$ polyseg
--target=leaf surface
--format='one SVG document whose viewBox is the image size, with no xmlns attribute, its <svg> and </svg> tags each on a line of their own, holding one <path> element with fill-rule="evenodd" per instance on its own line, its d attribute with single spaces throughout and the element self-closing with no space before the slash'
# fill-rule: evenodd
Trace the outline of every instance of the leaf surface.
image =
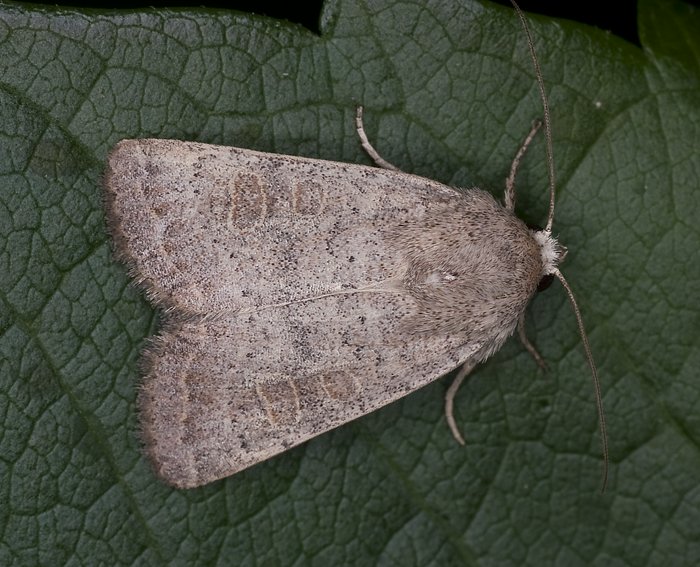
<svg viewBox="0 0 700 567">
<path fill-rule="evenodd" d="M 364 104 L 368 135 L 385 158 L 407 171 L 459 186 L 481 185 L 500 196 L 512 158 L 541 107 L 522 31 L 513 11 L 483 2 L 327 1 L 318 35 L 296 25 L 248 14 L 203 9 L 116 11 L 74 10 L 6 3 L 0 9 L 0 564 L 317 564 L 649 565 L 700 562 L 700 414 L 700 317 L 700 231 L 700 47 L 698 10 L 677 1 L 639 1 L 640 49 L 600 31 L 571 22 L 529 16 L 552 107 L 558 186 L 555 232 L 570 251 L 562 269 L 576 291 L 601 375 L 611 449 L 611 479 L 607 494 L 599 495 L 601 459 L 593 392 L 571 309 L 559 285 L 536 299 L 529 310 L 529 334 L 551 366 L 544 375 L 514 339 L 464 384 L 455 404 L 468 446 L 453 443 L 441 409 L 449 379 L 439 380 L 399 402 L 228 479 L 193 491 L 175 491 L 156 481 L 140 451 L 134 401 L 139 381 L 138 354 L 158 326 L 158 316 L 112 256 L 104 224 L 100 180 L 107 152 L 121 138 L 170 137 L 366 164 L 353 127 L 354 106 Z M 544 146 L 540 138 L 528 152 L 518 179 L 518 210 L 529 223 L 542 223 L 547 203 Z"/>
</svg>

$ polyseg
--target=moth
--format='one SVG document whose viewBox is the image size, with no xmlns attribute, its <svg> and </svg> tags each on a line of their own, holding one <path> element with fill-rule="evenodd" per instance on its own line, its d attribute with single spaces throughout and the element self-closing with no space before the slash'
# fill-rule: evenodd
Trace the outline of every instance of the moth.
<svg viewBox="0 0 700 567">
<path fill-rule="evenodd" d="M 557 267 L 565 252 L 552 235 L 554 180 L 548 107 L 530 33 L 520 10 L 544 103 L 544 122 L 550 166 L 550 213 L 544 230 L 530 229 L 514 215 L 516 166 L 539 126 L 534 126 L 514 160 L 503 204 L 481 189 L 460 190 L 398 170 L 382 159 L 368 141 L 358 108 L 357 129 L 362 145 L 380 168 L 173 140 L 147 139 L 123 140 L 110 152 L 104 183 L 107 219 L 117 254 L 153 304 L 164 310 L 164 324 L 144 355 L 144 379 L 138 398 L 144 447 L 158 477 L 178 488 L 196 487 L 233 474 L 403 397 L 456 368 L 462 367 L 446 398 L 446 416 L 455 437 L 463 442 L 451 413 L 454 395 L 465 375 L 499 349 L 519 325 L 522 332 L 525 308 L 544 276 L 559 277 L 572 301 L 594 377 L 602 432 L 604 428 L 597 376 L 574 297 Z M 521 332 L 524 343 L 539 361 L 539 356 Z"/>
</svg>

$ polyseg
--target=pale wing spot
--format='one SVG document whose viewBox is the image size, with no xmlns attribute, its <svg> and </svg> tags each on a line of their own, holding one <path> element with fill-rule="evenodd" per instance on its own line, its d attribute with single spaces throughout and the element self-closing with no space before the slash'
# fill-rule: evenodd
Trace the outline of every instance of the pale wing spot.
<svg viewBox="0 0 700 567">
<path fill-rule="evenodd" d="M 256 390 L 261 407 L 265 410 L 266 416 L 271 426 L 288 425 L 292 425 L 298 422 L 300 417 L 300 403 L 299 394 L 295 385 L 291 378 L 287 377 L 281 377 L 276 379 L 269 379 L 262 383 L 256 384 Z"/>
<path fill-rule="evenodd" d="M 323 187 L 320 183 L 309 180 L 294 180 L 292 187 L 292 210 L 295 214 L 302 215 L 318 215 L 323 212 L 325 200 L 325 192 Z"/>
<path fill-rule="evenodd" d="M 264 220 L 271 212 L 271 199 L 267 182 L 255 173 L 238 171 L 232 179 L 219 179 L 216 184 L 207 201 L 209 212 L 222 226 L 234 226 L 239 229 L 243 229 L 255 226 Z"/>
<path fill-rule="evenodd" d="M 269 213 L 269 204 L 268 185 L 259 175 L 248 172 L 237 172 L 233 182 L 233 190 L 231 212 L 231 219 L 234 225 L 241 229 L 252 227 L 263 221 Z"/>
<path fill-rule="evenodd" d="M 211 214 L 218 223 L 227 226 L 229 223 L 232 213 L 234 198 L 233 189 L 229 181 L 220 180 L 215 186 L 209 198 L 209 210 Z"/>
<path fill-rule="evenodd" d="M 361 388 L 360 384 L 355 373 L 340 370 L 335 372 L 330 372 L 319 375 L 318 378 L 325 393 L 333 400 L 340 401 L 352 400 L 358 396 Z"/>
</svg>

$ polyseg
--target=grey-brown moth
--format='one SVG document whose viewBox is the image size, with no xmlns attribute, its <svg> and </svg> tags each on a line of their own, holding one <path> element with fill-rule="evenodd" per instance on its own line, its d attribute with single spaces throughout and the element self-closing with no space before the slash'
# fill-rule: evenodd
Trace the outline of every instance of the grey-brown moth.
<svg viewBox="0 0 700 567">
<path fill-rule="evenodd" d="M 446 401 L 447 418 L 456 438 L 462 440 L 452 417 L 453 393 L 471 369 L 497 351 L 523 320 L 525 309 L 543 276 L 554 275 L 565 285 L 581 323 L 571 292 L 557 267 L 565 252 L 552 235 L 554 185 L 549 117 L 543 85 L 525 19 L 518 9 L 528 37 L 545 106 L 545 132 L 550 155 L 551 207 L 546 229 L 532 230 L 514 215 L 516 165 L 538 127 L 532 129 L 514 162 L 503 205 L 480 188 L 461 190 L 397 170 L 380 158 L 368 141 L 358 112 L 358 131 L 362 144 L 380 168 L 175 140 L 141 139 L 120 141 L 110 153 L 104 186 L 109 227 L 117 252 L 153 303 L 165 311 L 165 323 L 144 356 L 145 377 L 138 400 L 144 446 L 158 476 L 173 486 L 184 488 L 199 486 L 230 475 L 387 404 L 462 366 Z M 598 383 L 585 334 L 584 344 Z M 524 344 L 538 357 L 522 332 Z"/>
</svg>

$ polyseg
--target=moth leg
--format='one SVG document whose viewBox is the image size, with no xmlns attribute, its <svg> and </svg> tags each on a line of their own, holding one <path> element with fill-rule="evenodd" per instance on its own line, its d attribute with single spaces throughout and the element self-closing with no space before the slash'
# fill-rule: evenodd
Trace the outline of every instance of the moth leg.
<svg viewBox="0 0 700 567">
<path fill-rule="evenodd" d="M 509 211 L 513 212 L 515 207 L 515 179 L 520 162 L 538 130 L 542 125 L 542 121 L 538 120 L 533 123 L 533 125 L 531 129 L 517 153 L 511 165 L 510 173 L 506 181 L 506 186 L 504 199 L 505 208 Z"/>
<path fill-rule="evenodd" d="M 526 335 L 525 328 L 525 313 L 523 312 L 520 316 L 518 321 L 517 330 L 520 341 L 533 358 L 537 364 L 542 370 L 546 370 L 547 366 L 543 358 L 539 353 L 536 348 L 529 340 Z"/>
<path fill-rule="evenodd" d="M 356 112 L 356 129 L 362 146 L 365 151 L 378 167 L 400 172 L 401 170 L 381 157 L 371 144 L 368 139 L 363 126 L 363 107 L 358 105 Z"/>
<path fill-rule="evenodd" d="M 465 441 L 459 430 L 455 421 L 453 413 L 454 399 L 463 381 L 476 366 L 476 362 L 467 360 L 462 366 L 446 393 L 445 400 L 445 414 L 448 425 L 456 441 L 461 445 L 465 445 Z"/>
</svg>

